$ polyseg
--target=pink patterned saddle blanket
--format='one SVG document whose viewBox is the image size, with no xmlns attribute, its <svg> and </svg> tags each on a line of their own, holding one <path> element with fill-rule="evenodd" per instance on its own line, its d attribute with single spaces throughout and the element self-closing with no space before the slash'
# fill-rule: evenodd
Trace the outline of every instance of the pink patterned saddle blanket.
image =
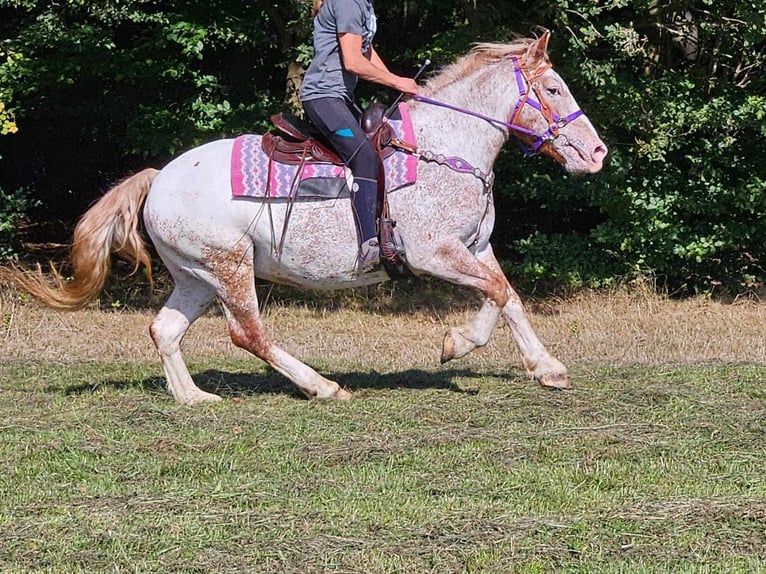
<svg viewBox="0 0 766 574">
<path fill-rule="evenodd" d="M 327 186 L 312 185 L 312 180 L 333 179 L 342 182 L 346 180 L 346 168 L 328 163 L 312 163 L 301 166 L 284 164 L 273 161 L 262 150 L 261 135 L 246 134 L 236 138 L 233 145 L 231 165 L 232 196 L 237 197 L 268 198 L 286 198 L 294 194 L 297 199 L 306 199 L 329 198 L 327 194 Z M 416 181 L 418 160 L 412 155 L 398 150 L 384 159 L 386 190 L 390 191 Z M 414 146 L 416 143 L 410 115 L 406 104 L 401 103 L 398 108 L 401 119 L 391 119 L 387 120 L 393 129 L 395 137 Z M 345 188 L 347 186 L 339 185 L 335 189 Z M 297 194 L 292 188 L 297 185 Z"/>
</svg>

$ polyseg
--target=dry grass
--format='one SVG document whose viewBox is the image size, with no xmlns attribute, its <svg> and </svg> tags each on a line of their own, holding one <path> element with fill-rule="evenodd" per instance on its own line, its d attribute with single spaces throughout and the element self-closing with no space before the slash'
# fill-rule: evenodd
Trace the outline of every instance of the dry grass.
<svg viewBox="0 0 766 574">
<path fill-rule="evenodd" d="M 766 337 L 762 336 L 766 318 L 766 305 L 749 300 L 725 304 L 705 298 L 674 300 L 640 290 L 607 293 L 584 293 L 565 299 L 535 301 L 526 304 L 533 326 L 550 351 L 572 368 L 591 365 L 608 366 L 731 363 L 766 363 Z M 354 298 L 344 303 L 295 304 L 270 298 L 263 311 L 271 339 L 298 358 L 319 359 L 351 365 L 363 359 L 376 369 L 424 368 L 437 366 L 442 336 L 447 328 L 467 320 L 478 307 L 465 304 L 465 293 L 446 287 L 438 304 L 387 302 Z M 94 308 L 75 313 L 58 313 L 22 301 L 16 294 L 0 291 L 0 360 L 22 360 L 82 361 L 111 358 L 129 361 L 155 360 L 155 352 L 147 331 L 155 311 L 102 310 Z M 187 359 L 214 357 L 244 358 L 249 355 L 231 345 L 224 318 L 214 308 L 192 326 L 183 344 Z M 489 345 L 462 361 L 469 368 L 490 369 L 518 367 L 520 359 L 508 328 L 498 327 Z"/>
</svg>

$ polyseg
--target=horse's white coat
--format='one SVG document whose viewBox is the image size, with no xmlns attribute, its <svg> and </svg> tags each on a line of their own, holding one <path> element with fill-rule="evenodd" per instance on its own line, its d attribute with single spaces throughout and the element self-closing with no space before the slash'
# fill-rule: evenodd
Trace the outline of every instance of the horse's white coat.
<svg viewBox="0 0 766 574">
<path fill-rule="evenodd" d="M 157 250 L 175 279 L 175 290 L 151 326 L 151 334 L 161 358 L 170 391 L 178 402 L 189 404 L 219 399 L 194 385 L 181 354 L 179 345 L 188 327 L 217 295 L 223 303 L 233 342 L 260 357 L 310 397 L 348 398 L 348 393 L 275 345 L 263 331 L 253 277 L 309 288 L 327 289 L 361 286 L 388 279 L 383 271 L 359 275 L 356 270 L 357 239 L 349 200 L 294 203 L 283 245 L 280 241 L 287 207 L 284 203 L 232 198 L 230 180 L 231 140 L 222 140 L 193 149 L 168 164 L 155 178 L 142 211 L 146 227 Z M 480 311 L 466 324 L 450 329 L 443 342 L 442 361 L 455 359 L 486 343 L 501 315 L 512 330 L 528 371 L 545 386 L 567 387 L 566 368 L 549 354 L 530 326 L 519 298 L 504 276 L 492 252 L 490 237 L 495 218 L 491 191 L 478 179 L 436 164 L 420 162 L 418 183 L 389 194 L 390 211 L 409 266 L 416 274 L 427 274 L 480 291 L 484 301 Z M 434 106 L 410 103 L 419 149 L 461 158 L 488 173 L 509 134 L 506 130 L 479 119 Z M 481 66 L 441 87 L 435 77 L 432 97 L 492 117 L 507 119 L 519 96 L 511 61 L 506 58 Z M 561 130 L 561 136 L 552 143 L 549 152 L 559 155 L 569 172 L 594 172 L 599 170 L 607 150 L 587 118 L 582 116 Z M 562 117 L 578 109 L 561 78 L 550 69 L 538 81 L 552 109 Z M 549 127 L 540 113 L 527 105 L 518 123 L 542 133 Z M 547 45 L 547 36 L 529 45 L 523 62 L 533 70 Z"/>
</svg>

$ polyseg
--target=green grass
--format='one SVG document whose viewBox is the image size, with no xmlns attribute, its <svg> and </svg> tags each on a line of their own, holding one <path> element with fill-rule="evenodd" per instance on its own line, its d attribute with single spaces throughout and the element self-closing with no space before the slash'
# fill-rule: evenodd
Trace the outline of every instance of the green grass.
<svg viewBox="0 0 766 574">
<path fill-rule="evenodd" d="M 363 368 L 313 363 L 322 373 L 359 392 L 351 403 L 311 402 L 301 399 L 284 379 L 250 361 L 224 360 L 191 364 L 197 384 L 228 397 L 223 403 L 201 408 L 179 407 L 162 391 L 158 364 L 80 363 L 8 363 L 0 366 L 0 572 L 270 572 L 543 573 L 766 572 L 766 367 L 720 366 L 574 370 L 574 392 L 548 392 L 527 381 L 519 370 L 482 376 L 459 369 L 376 373 Z"/>
</svg>

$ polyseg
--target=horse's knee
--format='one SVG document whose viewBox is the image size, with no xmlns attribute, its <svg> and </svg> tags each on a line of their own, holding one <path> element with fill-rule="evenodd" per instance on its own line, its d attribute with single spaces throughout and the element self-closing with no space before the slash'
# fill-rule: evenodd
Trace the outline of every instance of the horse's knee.
<svg viewBox="0 0 766 574">
<path fill-rule="evenodd" d="M 167 355 L 172 354 L 178 351 L 180 347 L 180 342 L 189 325 L 189 323 L 183 315 L 179 313 L 166 308 L 163 308 L 150 325 L 149 329 L 150 335 L 158 351 L 162 355 Z"/>
<path fill-rule="evenodd" d="M 521 302 L 518 296 L 511 286 L 506 277 L 502 274 L 493 273 L 491 278 L 486 285 L 484 292 L 485 297 L 496 306 L 499 311 L 509 306 L 521 306 Z"/>
</svg>

